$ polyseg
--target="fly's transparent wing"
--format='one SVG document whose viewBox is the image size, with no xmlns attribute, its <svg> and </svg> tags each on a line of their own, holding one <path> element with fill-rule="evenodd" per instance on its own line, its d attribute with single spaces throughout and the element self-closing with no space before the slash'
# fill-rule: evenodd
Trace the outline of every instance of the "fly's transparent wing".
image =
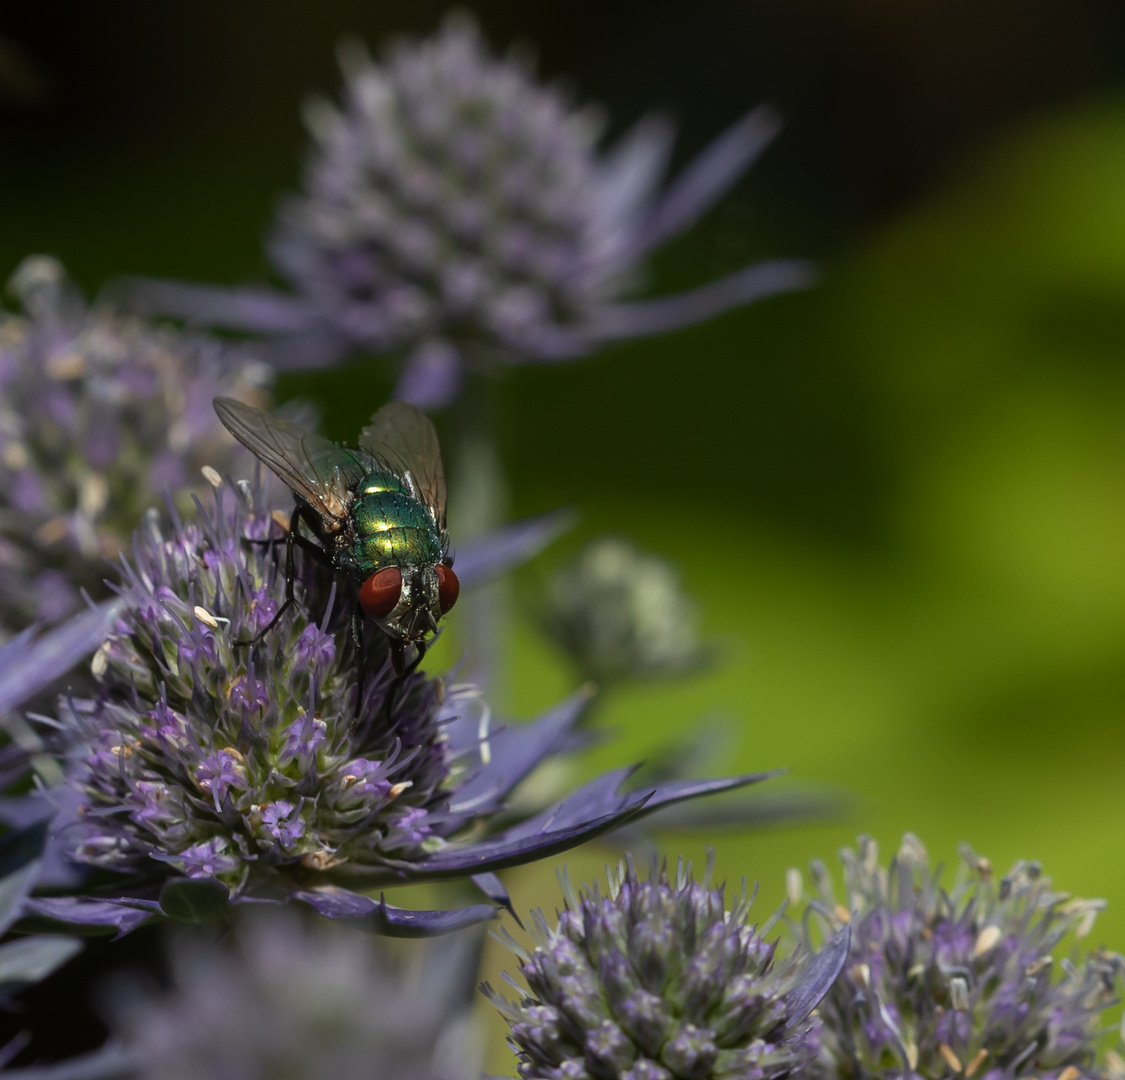
<svg viewBox="0 0 1125 1080">
<path fill-rule="evenodd" d="M 379 409 L 360 434 L 359 446 L 384 462 L 397 472 L 410 472 L 418 485 L 424 500 L 432 512 L 440 530 L 445 531 L 447 488 L 437 432 L 428 417 L 414 406 L 403 402 L 391 402 Z"/>
<path fill-rule="evenodd" d="M 370 470 L 372 463 L 365 454 L 344 449 L 322 437 L 234 399 L 220 397 L 214 399 L 214 408 L 221 421 L 231 434 L 283 480 L 294 492 L 320 514 L 327 527 L 339 523 L 347 511 L 347 495 Z"/>
</svg>

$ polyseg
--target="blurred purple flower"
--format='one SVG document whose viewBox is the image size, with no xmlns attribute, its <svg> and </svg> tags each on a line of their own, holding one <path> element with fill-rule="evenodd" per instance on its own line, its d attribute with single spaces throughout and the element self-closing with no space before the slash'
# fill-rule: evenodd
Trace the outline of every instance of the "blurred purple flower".
<svg viewBox="0 0 1125 1080">
<path fill-rule="evenodd" d="M 821 1005 L 821 1054 L 807 1074 L 814 1080 L 893 1080 L 912 1076 L 932 1080 L 961 1074 L 968 1080 L 1008 1080 L 1013 1077 L 1071 1080 L 1102 1075 L 1094 1063 L 1108 1007 L 1117 1002 L 1125 960 L 1103 949 L 1067 959 L 1057 956 L 1064 939 L 1086 937 L 1105 902 L 1076 899 L 1054 890 L 1037 863 L 1020 861 L 998 882 L 988 861 L 963 846 L 962 862 L 948 890 L 939 885 L 940 871 L 930 871 L 925 848 L 909 833 L 888 868 L 880 865 L 875 841 L 861 836 L 857 850 L 842 848 L 845 902 L 838 902 L 829 871 L 817 861 L 810 868 L 816 891 L 807 901 L 803 919 L 789 923 L 798 940 L 807 943 L 816 925 L 829 934 L 848 923 L 852 931 L 851 961 Z M 804 890 L 798 871 L 790 871 L 790 900 L 799 901 Z"/>
<path fill-rule="evenodd" d="M 305 192 L 285 202 L 269 244 L 270 256 L 292 291 L 251 288 L 224 289 L 161 281 L 137 282 L 136 303 L 155 311 L 273 336 L 281 366 L 311 367 L 332 363 L 351 350 L 406 352 L 397 395 L 424 407 L 439 407 L 455 397 L 464 368 L 565 359 L 589 353 L 606 342 L 658 333 L 703 320 L 760 297 L 805 286 L 813 278 L 809 264 L 791 260 L 756 264 L 690 292 L 652 300 L 623 302 L 643 282 L 643 261 L 658 245 L 688 228 L 735 183 L 775 134 L 779 123 L 769 109 L 756 109 L 734 124 L 666 187 L 662 187 L 673 138 L 669 124 L 647 117 L 609 151 L 598 150 L 602 124 L 593 109 L 576 110 L 561 91 L 540 84 L 526 63 L 493 58 L 471 18 L 455 13 L 430 40 L 400 43 L 378 64 L 354 41 L 340 49 L 345 78 L 342 108 L 317 100 L 305 112 L 315 143 L 306 168 Z"/>
<path fill-rule="evenodd" d="M 469 1019 L 480 943 L 471 935 L 413 947 L 409 955 L 389 956 L 385 944 L 322 921 L 301 920 L 292 912 L 247 910 L 232 941 L 201 940 L 198 932 L 174 938 L 170 952 L 172 990 L 155 994 L 151 986 L 119 980 L 109 994 L 114 1028 L 127 1055 L 136 1063 L 136 1080 L 271 1080 L 281 1076 L 298 1080 L 474 1080 L 479 1074 L 480 1042 Z"/>
<path fill-rule="evenodd" d="M 223 470 L 240 460 L 213 412 L 211 401 L 216 392 L 260 402 L 269 370 L 243 353 L 206 339 L 154 328 L 102 308 L 88 308 L 55 260 L 35 255 L 19 266 L 10 286 L 22 303 L 25 315 L 0 314 L 0 638 L 37 621 L 53 623 L 79 606 L 81 588 L 102 596 L 108 563 L 127 542 L 145 509 L 160 502 L 163 489 L 201 483 L 199 467 L 208 464 Z"/>
<path fill-rule="evenodd" d="M 778 918 L 774 916 L 760 930 L 747 922 L 751 905 L 745 889 L 728 912 L 722 887 L 712 889 L 713 849 L 703 879 L 697 883 L 681 859 L 673 879 L 654 854 L 648 880 L 640 880 L 630 859 L 608 874 L 608 894 L 593 889 L 576 892 L 563 874 L 565 907 L 552 930 L 540 912 L 533 912 L 534 949 L 529 953 L 508 936 L 507 942 L 519 958 L 528 993 L 513 1003 L 485 984 L 482 989 L 506 1018 L 512 1031 L 509 1042 L 519 1059 L 518 1074 L 528 1080 L 569 1080 L 593 1076 L 608 1080 L 765 1080 L 799 1074 L 817 1055 L 816 1021 L 809 1016 L 830 987 L 848 956 L 848 932 L 845 928 L 815 957 L 801 947 L 778 961 L 775 944 L 765 940 Z"/>
<path fill-rule="evenodd" d="M 446 930 L 493 915 L 490 905 L 430 913 L 396 910 L 360 891 L 418 880 L 471 877 L 492 901 L 507 902 L 494 870 L 557 853 L 660 806 L 764 779 L 764 774 L 709 781 L 675 780 L 632 793 L 619 791 L 631 770 L 609 773 L 529 819 L 488 832 L 488 823 L 503 812 L 508 794 L 545 758 L 563 750 L 589 695 L 579 693 L 530 724 L 498 727 L 476 689 L 414 672 L 387 704 L 394 682 L 385 635 L 367 634 L 366 679 L 357 714 L 354 642 L 348 631 L 351 597 L 337 597 L 338 582 L 309 560 L 297 602 L 255 648 L 234 644 L 258 631 L 260 609 L 275 610 L 284 594 L 284 561 L 266 545 L 248 542 L 268 536 L 272 518 L 252 509 L 262 499 L 243 481 L 236 489 L 216 488 L 214 509 L 165 530 L 153 511 L 134 538 L 131 561 L 124 562 L 120 615 L 91 665 L 100 687 L 93 698 L 60 701 L 56 750 L 82 806 L 59 813 L 52 844 L 74 861 L 95 868 L 83 895 L 29 900 L 29 914 L 124 929 L 161 914 L 196 922 L 221 914 L 229 900 L 298 900 L 329 916 L 356 919 L 372 929 L 404 935 Z"/>
</svg>

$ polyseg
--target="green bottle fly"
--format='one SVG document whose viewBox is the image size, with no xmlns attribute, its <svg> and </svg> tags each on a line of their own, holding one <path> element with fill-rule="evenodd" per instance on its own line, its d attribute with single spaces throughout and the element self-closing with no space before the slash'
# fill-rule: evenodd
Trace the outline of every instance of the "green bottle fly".
<svg viewBox="0 0 1125 1080">
<path fill-rule="evenodd" d="M 358 448 L 345 448 L 234 399 L 216 398 L 214 408 L 227 429 L 290 487 L 296 499 L 287 537 L 287 593 L 284 607 L 293 601 L 292 551 L 294 544 L 320 550 L 336 571 L 359 585 L 359 606 L 390 637 L 395 668 L 402 670 L 404 644 L 416 645 L 420 659 L 426 637 L 454 604 L 459 592 L 445 525 L 446 485 L 437 434 L 428 418 L 413 406 L 398 401 L 381 407 L 361 433 Z M 300 532 L 303 524 L 314 536 L 316 545 Z"/>
</svg>

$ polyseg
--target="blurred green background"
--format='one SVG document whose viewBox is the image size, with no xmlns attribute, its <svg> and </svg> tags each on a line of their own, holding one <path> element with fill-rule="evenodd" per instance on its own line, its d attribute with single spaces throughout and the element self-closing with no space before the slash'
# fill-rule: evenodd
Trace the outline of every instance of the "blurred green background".
<svg viewBox="0 0 1125 1080">
<path fill-rule="evenodd" d="M 947 861 L 965 839 L 1003 868 L 1017 857 L 1039 857 L 1060 888 L 1112 901 L 1093 938 L 1125 949 L 1125 795 L 1125 10 L 1111 0 L 776 0 L 487 2 L 474 7 L 493 43 L 537 42 L 542 73 L 607 106 L 615 133 L 654 107 L 681 123 L 678 164 L 752 104 L 768 99 L 786 116 L 787 128 L 757 168 L 692 235 L 659 255 L 652 291 L 694 285 L 760 255 L 806 255 L 821 261 L 823 284 L 660 340 L 636 343 L 571 366 L 519 369 L 501 385 L 502 445 L 516 514 L 570 504 L 582 510 L 581 528 L 541 561 L 548 567 L 596 533 L 615 532 L 677 562 L 720 649 L 720 663 L 693 678 L 614 692 L 599 715 L 619 736 L 575 766 L 582 773 L 639 759 L 711 715 L 730 718 L 740 735 L 722 770 L 792 767 L 783 785 L 823 785 L 853 796 L 843 817 L 828 823 L 674 840 L 692 856 L 716 841 L 721 874 L 761 880 L 763 911 L 782 899 L 785 870 L 869 831 L 890 851 L 907 828 Z M 11 268 L 31 250 L 59 255 L 88 292 L 125 272 L 233 283 L 266 275 L 260 241 L 278 194 L 297 185 L 304 142 L 297 111 L 305 92 L 337 89 L 333 44 L 347 30 L 372 40 L 434 28 L 444 8 L 431 2 L 177 2 L 22 5 L 0 21 L 0 267 Z M 391 385 L 385 368 L 368 366 L 283 382 L 283 391 L 320 398 L 330 435 L 347 439 Z M 543 640 L 513 631 L 506 697 L 518 714 L 530 714 L 573 686 L 573 676 Z M 550 865 L 509 875 L 518 908 L 557 902 Z M 598 873 L 607 851 L 589 847 L 568 859 L 577 878 Z M 516 606 L 523 611 L 542 567 L 517 577 Z"/>
</svg>

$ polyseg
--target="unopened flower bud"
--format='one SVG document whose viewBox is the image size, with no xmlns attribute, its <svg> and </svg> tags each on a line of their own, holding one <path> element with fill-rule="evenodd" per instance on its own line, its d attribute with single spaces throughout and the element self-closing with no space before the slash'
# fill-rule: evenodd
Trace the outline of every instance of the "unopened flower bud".
<svg viewBox="0 0 1125 1080">
<path fill-rule="evenodd" d="M 698 636 L 698 613 L 681 586 L 674 568 L 660 558 L 642 553 L 625 541 L 606 537 L 589 545 L 577 560 L 559 572 L 550 583 L 545 600 L 544 625 L 551 637 L 569 654 L 584 677 L 600 682 L 682 672 L 698 666 L 704 657 Z"/>
</svg>

